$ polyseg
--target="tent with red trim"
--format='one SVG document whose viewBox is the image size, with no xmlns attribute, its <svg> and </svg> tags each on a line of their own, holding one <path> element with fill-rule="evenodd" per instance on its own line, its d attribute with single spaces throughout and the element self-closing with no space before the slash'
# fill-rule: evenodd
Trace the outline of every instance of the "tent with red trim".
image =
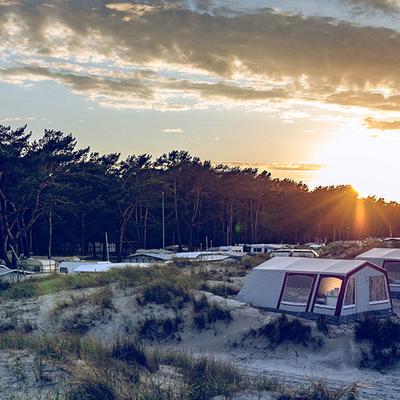
<svg viewBox="0 0 400 400">
<path fill-rule="evenodd" d="M 259 266 L 254 268 L 238 295 L 238 300 L 251 305 L 264 308 L 273 311 L 287 312 L 309 318 L 314 318 L 321 315 L 337 320 L 349 321 L 368 314 L 385 315 L 391 315 L 392 311 L 387 274 L 384 269 L 365 260 L 347 260 L 312 258 L 277 257 L 269 260 Z"/>
<path fill-rule="evenodd" d="M 356 257 L 357 260 L 365 260 L 375 264 L 383 268 L 387 271 L 389 281 L 390 289 L 392 297 L 400 297 L 400 248 L 373 248 L 363 253 Z"/>
</svg>

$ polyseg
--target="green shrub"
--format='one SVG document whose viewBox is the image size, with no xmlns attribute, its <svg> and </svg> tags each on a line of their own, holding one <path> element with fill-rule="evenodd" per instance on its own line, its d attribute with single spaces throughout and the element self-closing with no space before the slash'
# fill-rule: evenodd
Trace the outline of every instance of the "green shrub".
<svg viewBox="0 0 400 400">
<path fill-rule="evenodd" d="M 282 314 L 281 316 L 275 319 L 260 329 L 258 333 L 265 336 L 269 339 L 271 348 L 277 347 L 287 341 L 297 344 L 301 344 L 307 347 L 311 343 L 313 343 L 312 331 L 310 326 L 302 322 L 297 318 L 289 320 L 285 314 Z"/>
<path fill-rule="evenodd" d="M 317 326 L 318 330 L 324 334 L 324 335 L 328 335 L 330 331 L 330 329 L 328 324 L 324 315 L 318 315 L 317 322 Z"/>
<path fill-rule="evenodd" d="M 202 358 L 189 363 L 188 368 L 180 370 L 183 373 L 184 381 L 187 387 L 188 400 L 204 400 L 211 399 L 217 396 L 222 396 L 225 398 L 229 398 L 238 393 L 245 387 L 245 377 L 239 370 L 232 365 L 206 358 Z"/>
<path fill-rule="evenodd" d="M 86 315 L 81 312 L 75 312 L 70 316 L 63 319 L 61 326 L 62 330 L 66 333 L 74 335 L 78 334 L 83 335 L 87 333 L 91 328 L 91 327 L 95 325 L 94 321 L 97 320 L 95 316 L 91 314 L 90 315 Z"/>
<path fill-rule="evenodd" d="M 150 303 L 170 305 L 186 303 L 191 299 L 186 288 L 179 285 L 175 282 L 164 279 L 163 280 L 159 280 L 149 283 L 145 288 L 144 286 L 141 302 L 142 304 L 146 304 Z"/>
<path fill-rule="evenodd" d="M 375 318 L 367 318 L 357 324 L 355 328 L 355 339 L 360 342 L 367 341 L 370 347 L 362 350 L 362 358 L 360 363 L 362 367 L 365 367 L 382 370 L 395 366 L 398 362 L 400 355 L 400 324 L 392 319 L 386 319 L 382 320 Z"/>
<path fill-rule="evenodd" d="M 141 342 L 136 338 L 126 338 L 122 339 L 118 339 L 112 346 L 111 353 L 113 358 L 123 361 L 131 365 L 138 365 L 149 369 L 152 364 Z"/>
<path fill-rule="evenodd" d="M 168 338 L 177 333 L 180 329 L 182 322 L 181 318 L 177 317 L 174 319 L 164 319 L 158 320 L 154 318 L 148 319 L 142 322 L 139 328 L 138 332 L 141 338 L 152 340 L 159 340 Z"/>
<path fill-rule="evenodd" d="M 219 285 L 211 286 L 207 284 L 202 285 L 202 290 L 209 292 L 221 297 L 226 297 L 230 296 L 237 295 L 238 291 L 238 290 L 226 285 Z"/>
<path fill-rule="evenodd" d="M 113 297 L 113 293 L 110 287 L 103 287 L 105 288 L 98 289 L 87 297 L 87 300 L 93 305 L 102 309 L 113 309 L 113 305 L 112 301 Z"/>
<path fill-rule="evenodd" d="M 207 318 L 207 314 L 202 312 L 201 313 L 195 314 L 193 317 L 193 323 L 194 327 L 198 329 L 198 330 L 202 330 L 206 328 Z"/>
<path fill-rule="evenodd" d="M 65 400 L 117 400 L 119 396 L 116 391 L 112 381 L 105 371 L 93 366 L 87 366 L 87 367 L 79 369 L 79 374 L 74 374 L 77 382 L 74 382 L 73 387 L 65 394 Z"/>
<path fill-rule="evenodd" d="M 326 382 L 318 380 L 314 381 L 311 381 L 307 387 L 291 390 L 284 390 L 285 393 L 279 395 L 278 400 L 357 400 L 359 397 L 360 389 L 360 385 L 356 383 L 349 385 L 336 388 L 329 387 Z"/>
<path fill-rule="evenodd" d="M 210 304 L 206 296 L 202 296 L 198 300 L 194 298 L 193 301 L 193 326 L 199 330 L 205 329 L 209 324 L 213 324 L 219 321 L 224 321 L 227 323 L 231 322 L 233 318 L 230 311 L 223 308 L 217 304 Z"/>
</svg>

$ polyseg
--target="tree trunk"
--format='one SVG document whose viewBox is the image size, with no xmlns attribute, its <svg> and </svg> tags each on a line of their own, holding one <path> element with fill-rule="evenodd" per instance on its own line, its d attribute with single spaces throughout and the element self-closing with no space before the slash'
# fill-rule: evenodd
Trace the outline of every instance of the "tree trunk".
<svg viewBox="0 0 400 400">
<path fill-rule="evenodd" d="M 182 245 L 180 229 L 179 218 L 178 209 L 177 190 L 177 183 L 176 176 L 174 176 L 174 204 L 175 214 L 177 233 L 177 237 L 179 249 L 181 250 Z"/>
<path fill-rule="evenodd" d="M 85 255 L 87 254 L 86 241 L 86 235 L 85 216 L 83 212 L 81 214 L 81 249 L 80 253 L 81 255 Z"/>
<path fill-rule="evenodd" d="M 48 225 L 48 236 L 49 234 L 48 243 L 48 259 L 51 259 L 52 257 L 52 249 L 53 231 L 53 221 L 52 216 L 52 212 L 51 208 L 49 212 Z"/>
</svg>

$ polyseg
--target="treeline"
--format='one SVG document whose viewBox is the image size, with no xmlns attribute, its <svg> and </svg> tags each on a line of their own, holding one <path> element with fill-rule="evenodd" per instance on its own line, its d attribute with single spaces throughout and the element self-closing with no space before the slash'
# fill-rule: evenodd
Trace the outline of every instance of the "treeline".
<svg viewBox="0 0 400 400">
<path fill-rule="evenodd" d="M 311 190 L 305 185 L 288 179 L 272 179 L 270 173 L 250 168 L 243 169 L 221 165 L 216 166 L 182 151 L 173 151 L 154 160 L 149 154 L 133 155 L 121 160 L 120 155 L 91 153 L 89 148 L 79 149 L 74 137 L 58 131 L 48 130 L 38 140 L 33 140 L 25 126 L 15 130 L 0 125 L 0 230 L 1 240 L 0 257 L 10 265 L 13 261 L 10 250 L 12 246 L 18 254 L 88 254 L 89 247 L 93 256 L 101 257 L 93 243 L 104 242 L 104 233 L 108 231 L 109 241 L 115 243 L 119 259 L 138 248 L 160 247 L 162 243 L 162 193 L 165 193 L 165 222 L 166 244 L 188 245 L 192 248 L 205 247 L 206 243 L 216 245 L 263 242 L 285 242 L 289 243 L 356 239 L 373 236 L 400 235 L 400 204 L 373 197 L 360 200 L 350 186 L 321 187 Z"/>
</svg>

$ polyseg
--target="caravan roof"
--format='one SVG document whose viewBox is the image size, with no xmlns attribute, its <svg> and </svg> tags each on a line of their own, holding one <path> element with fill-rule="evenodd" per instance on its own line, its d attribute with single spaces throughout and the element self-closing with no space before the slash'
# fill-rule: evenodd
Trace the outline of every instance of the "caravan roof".
<svg viewBox="0 0 400 400">
<path fill-rule="evenodd" d="M 255 268 L 256 269 L 260 269 L 290 272 L 312 273 L 342 275 L 345 275 L 367 263 L 363 260 L 348 260 L 326 259 L 315 258 L 293 257 L 275 257 Z"/>
<path fill-rule="evenodd" d="M 367 251 L 363 253 L 356 257 L 358 260 L 358 258 L 369 259 L 376 259 L 380 258 L 398 260 L 400 259 L 400 249 L 388 248 L 374 248 L 372 249 Z"/>
</svg>

